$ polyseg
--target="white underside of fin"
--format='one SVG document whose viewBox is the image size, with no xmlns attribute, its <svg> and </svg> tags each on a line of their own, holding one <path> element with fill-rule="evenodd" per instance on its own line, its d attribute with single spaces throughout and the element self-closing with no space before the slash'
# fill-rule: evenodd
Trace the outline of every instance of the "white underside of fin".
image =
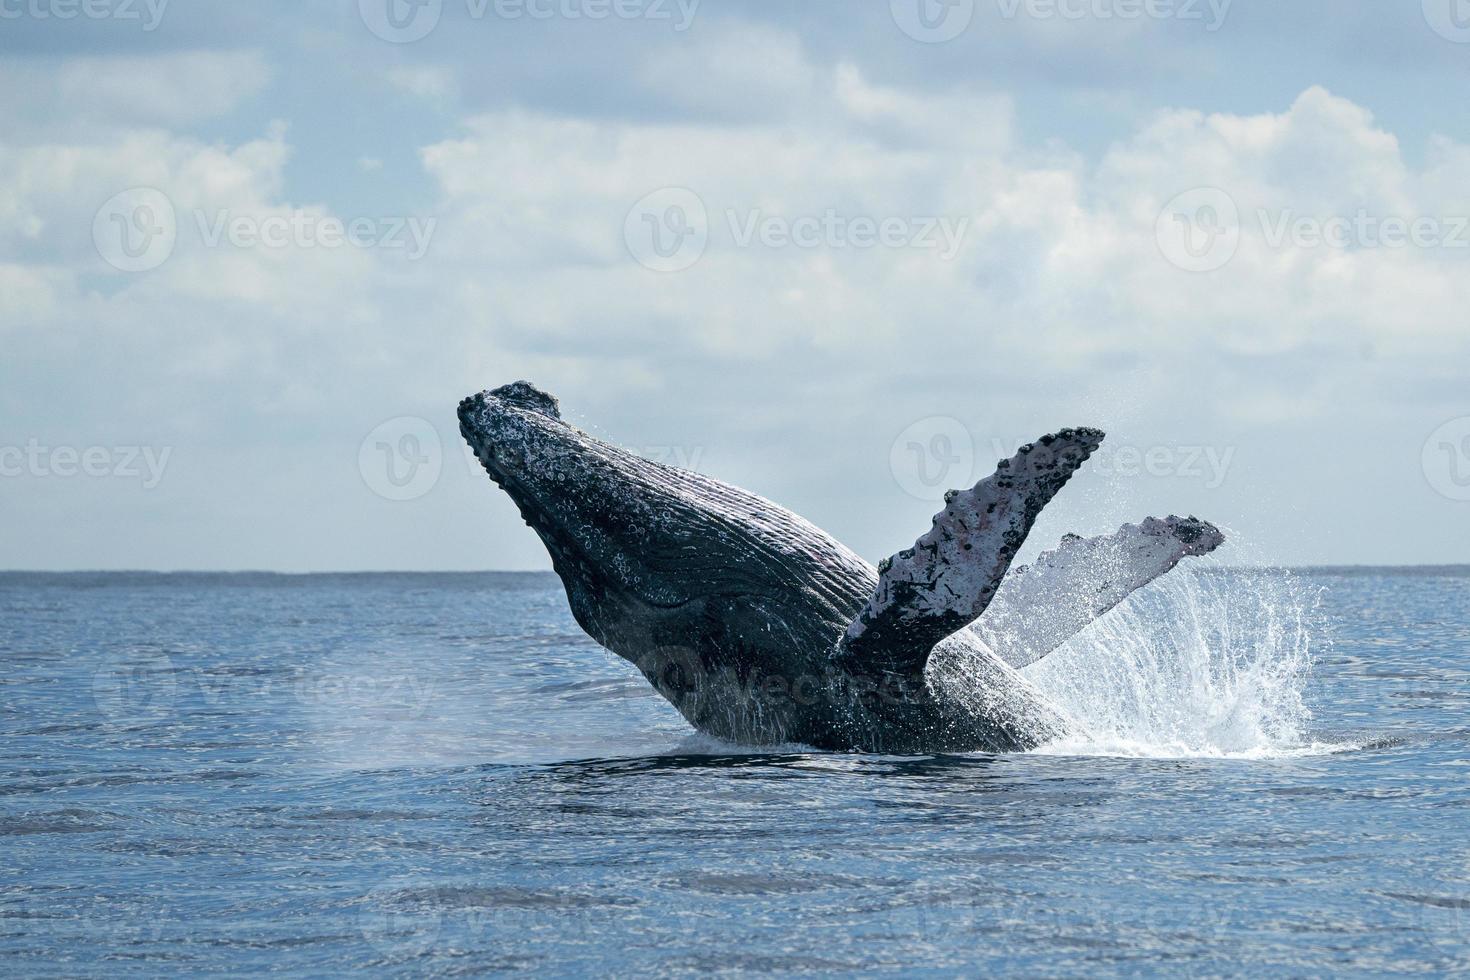
<svg viewBox="0 0 1470 980">
<path fill-rule="evenodd" d="M 1038 661 L 1134 592 L 1170 570 L 1185 556 L 1208 554 L 1223 542 L 1223 536 L 1213 525 L 1195 518 L 1169 517 L 1164 519 L 1148 518 L 1140 524 L 1127 524 L 1114 533 L 1087 539 L 1069 534 L 1056 550 L 1044 553 L 1030 567 L 1016 568 L 1005 578 L 985 612 L 970 628 L 992 651 L 1016 668 Z"/>
</svg>

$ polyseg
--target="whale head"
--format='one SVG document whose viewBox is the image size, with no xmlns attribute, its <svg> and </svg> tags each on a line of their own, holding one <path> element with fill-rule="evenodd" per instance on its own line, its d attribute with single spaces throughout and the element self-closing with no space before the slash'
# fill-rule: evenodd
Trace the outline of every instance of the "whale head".
<svg viewBox="0 0 1470 980">
<path fill-rule="evenodd" d="M 573 614 L 588 633 L 627 659 L 639 661 L 649 647 L 666 641 L 687 644 L 715 605 L 772 608 L 812 594 L 796 587 L 846 569 L 845 581 L 872 582 L 866 564 L 814 526 L 763 498 L 701 475 L 654 462 L 590 436 L 562 419 L 556 398 L 524 380 L 466 397 L 458 408 L 461 432 L 490 477 L 513 499 L 525 521 L 543 541 L 564 584 Z M 829 616 L 833 639 L 861 594 L 846 587 Z M 778 609 L 770 618 L 812 622 L 810 614 L 782 616 Z M 714 638 L 712 648 L 728 641 Z"/>
<path fill-rule="evenodd" d="M 620 494 L 600 477 L 613 463 L 601 443 L 563 421 L 556 398 L 527 382 L 520 381 L 463 398 L 458 408 L 461 433 L 490 478 L 512 498 L 526 523 L 542 540 L 567 588 L 578 619 L 591 606 L 594 594 L 615 586 L 634 587 L 653 578 L 638 575 L 625 559 L 619 562 L 619 532 L 631 524 Z"/>
</svg>

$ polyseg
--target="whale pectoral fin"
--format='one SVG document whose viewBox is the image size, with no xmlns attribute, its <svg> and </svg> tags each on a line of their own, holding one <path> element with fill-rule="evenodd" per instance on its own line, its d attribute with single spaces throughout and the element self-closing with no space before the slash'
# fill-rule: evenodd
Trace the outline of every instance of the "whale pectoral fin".
<svg viewBox="0 0 1470 980">
<path fill-rule="evenodd" d="M 1042 658 L 1137 590 L 1175 567 L 1184 557 L 1212 553 L 1225 539 L 1213 524 L 1197 519 L 1172 516 L 1162 519 L 1149 517 L 1140 524 L 1127 524 L 1114 533 L 1086 539 L 1069 534 L 1056 549 L 1042 554 L 1031 566 L 1014 569 L 1002 582 L 988 608 L 971 629 L 996 653 L 1013 666 L 1022 667 Z"/>
<path fill-rule="evenodd" d="M 1021 448 L 1011 459 L 999 461 L 996 472 L 970 489 L 946 493 L 946 508 L 934 518 L 933 527 L 912 546 L 880 564 L 880 579 L 873 596 L 849 626 L 835 655 L 849 664 L 850 668 L 872 673 L 921 674 L 931 649 L 946 637 L 965 627 L 983 613 L 1040 511 L 1098 446 L 1104 434 L 1094 428 L 1066 429 Z"/>
</svg>

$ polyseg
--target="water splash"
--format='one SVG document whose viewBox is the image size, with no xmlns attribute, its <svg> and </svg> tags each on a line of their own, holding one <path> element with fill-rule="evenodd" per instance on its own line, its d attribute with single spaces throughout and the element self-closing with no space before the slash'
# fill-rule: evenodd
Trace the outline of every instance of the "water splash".
<svg viewBox="0 0 1470 980">
<path fill-rule="evenodd" d="M 1265 758 L 1339 751 L 1344 746 L 1313 741 L 1308 729 L 1311 713 L 1303 698 L 1315 646 L 1322 644 L 1318 593 L 1287 572 L 1182 568 L 1134 596 L 1045 659 L 1025 669 L 1026 676 L 1078 723 L 1076 732 L 1036 750 L 1052 754 L 1163 757 Z"/>
</svg>

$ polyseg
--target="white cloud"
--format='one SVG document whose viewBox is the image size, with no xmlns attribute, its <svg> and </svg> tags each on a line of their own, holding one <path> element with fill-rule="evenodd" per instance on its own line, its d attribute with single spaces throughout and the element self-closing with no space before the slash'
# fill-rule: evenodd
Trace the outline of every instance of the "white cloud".
<svg viewBox="0 0 1470 980">
<path fill-rule="evenodd" d="M 0 165 L 10 181 L 0 200 L 0 246 L 14 249 L 32 247 L 78 262 L 97 258 L 91 238 L 92 220 L 98 208 L 112 195 L 132 187 L 155 187 L 165 192 L 179 209 L 229 208 L 247 211 L 263 207 L 280 193 L 283 167 L 289 153 L 283 129 L 230 149 L 154 129 L 104 130 L 87 142 L 19 144 L 0 142 Z"/>
<path fill-rule="evenodd" d="M 718 32 L 695 32 L 642 61 L 635 70 L 643 88 L 670 104 L 698 111 L 702 118 L 747 118 L 753 111 L 762 118 L 779 117 L 790 107 L 798 107 L 810 99 L 818 77 L 795 35 L 765 25 L 731 22 Z"/>
<path fill-rule="evenodd" d="M 1092 277 L 1072 278 L 1072 286 L 1123 301 L 1152 341 L 1195 344 L 1248 351 L 1291 350 L 1324 339 L 1353 343 L 1375 338 L 1393 340 L 1402 350 L 1433 354 L 1464 345 L 1456 311 L 1470 298 L 1470 282 L 1461 273 L 1470 253 L 1470 231 L 1459 245 L 1448 239 L 1442 247 L 1390 247 L 1373 228 L 1389 220 L 1438 222 L 1450 240 L 1456 216 L 1465 213 L 1439 193 L 1444 178 L 1438 173 L 1414 173 L 1405 162 L 1395 137 L 1375 127 L 1368 111 L 1319 88 L 1309 89 L 1285 113 L 1249 116 L 1167 112 L 1132 139 L 1113 148 L 1090 177 L 1093 223 L 1060 238 L 1070 253 L 1091 253 L 1102 260 Z M 1152 224 L 1174 194 L 1204 185 L 1225 191 L 1238 209 L 1241 241 L 1234 257 L 1218 271 L 1190 275 L 1161 262 Z M 1361 213 L 1365 232 L 1352 231 L 1345 248 L 1280 231 L 1304 219 L 1312 224 L 1357 222 Z"/>
<path fill-rule="evenodd" d="M 987 153 L 1011 149 L 1014 107 L 1009 97 L 957 90 L 946 94 L 908 92 L 868 83 L 854 64 L 843 62 L 837 65 L 832 78 L 834 94 L 844 123 L 884 134 L 895 143 L 925 150 L 956 149 Z"/>
<path fill-rule="evenodd" d="M 449 102 L 458 96 L 458 85 L 453 72 L 444 67 L 428 66 L 398 65 L 387 70 L 386 77 L 391 85 L 418 98 L 434 102 Z"/>
<path fill-rule="evenodd" d="M 11 66 L 8 79 L 44 96 L 26 109 L 28 125 L 49 114 L 65 123 L 0 136 L 0 331 L 6 336 L 8 404 L 54 378 L 57 424 L 160 426 L 208 441 L 260 440 L 254 466 L 268 467 L 273 442 L 314 439 L 343 421 L 449 408 L 464 389 L 527 374 L 568 393 L 568 409 L 625 441 L 671 419 L 650 417 L 649 404 L 686 406 L 681 418 L 732 477 L 794 504 L 854 498 L 881 514 L 862 484 L 886 458 L 885 434 L 950 405 L 974 405 L 992 431 L 1020 439 L 1054 424 L 1103 421 L 1088 412 L 1118 376 L 1145 416 L 1190 429 L 1190 441 L 1235 445 L 1239 430 L 1384 411 L 1362 393 L 1392 376 L 1440 372 L 1467 354 L 1465 249 L 1273 246 L 1257 215 L 1452 218 L 1470 213 L 1470 148 L 1439 137 L 1420 168 L 1364 107 L 1313 87 L 1278 113 L 1161 112 L 1094 161 L 1066 146 L 1022 140 L 1008 95 L 955 89 L 938 95 L 875 82 L 851 60 L 820 65 L 793 39 L 754 28 L 693 43 L 643 69 L 642 85 L 677 79 L 686 122 L 650 121 L 509 109 L 464 119 L 456 136 L 422 148 L 423 165 L 437 192 L 433 249 L 418 263 L 372 249 L 209 247 L 196 216 L 325 220 L 329 209 L 287 195 L 288 129 L 221 143 L 172 130 L 239 106 L 270 79 L 256 55 L 76 61 L 45 83 Z M 90 239 L 95 210 L 114 193 L 137 185 L 160 189 L 179 211 L 179 245 L 159 269 L 131 276 L 107 267 Z M 1217 271 L 1194 274 L 1169 264 L 1155 235 L 1161 209 L 1179 192 L 1203 185 L 1226 190 L 1243 220 L 1237 254 Z M 695 191 L 708 217 L 708 247 L 685 271 L 657 273 L 635 262 L 623 233 L 634 202 L 665 186 Z M 951 259 L 936 248 L 853 244 L 853 221 L 964 224 Z M 743 226 L 830 219 L 842 230 L 810 247 L 739 242 Z M 439 68 L 398 68 L 389 82 L 419 98 L 453 100 L 453 79 Z M 782 99 L 780 113 L 742 114 L 753 93 Z M 240 484 L 280 490 L 278 478 L 245 472 Z M 310 444 L 350 461 L 357 445 Z M 342 499 L 362 492 L 349 463 Z M 1397 375 L 1362 351 L 1396 358 Z M 92 99 L 94 80 L 109 79 L 110 94 Z M 770 59 L 742 57 L 757 41 Z M 797 456 L 802 473 L 774 462 Z"/>
<path fill-rule="evenodd" d="M 8 93 L 25 93 L 24 98 L 8 98 L 0 109 L 0 119 L 10 130 L 22 129 L 63 137 L 133 126 L 174 127 L 224 115 L 260 94 L 272 79 L 272 70 L 259 51 L 184 51 L 143 57 L 118 55 L 94 57 L 14 59 L 0 67 L 0 82 Z"/>
<path fill-rule="evenodd" d="M 1387 339 L 1428 356 L 1464 344 L 1459 318 L 1470 288 L 1454 249 L 1272 245 L 1272 230 L 1301 216 L 1453 217 L 1439 195 L 1462 152 L 1441 140 L 1432 173 L 1411 172 L 1395 140 L 1362 108 L 1319 89 L 1308 90 L 1284 113 L 1242 116 L 1167 111 L 1090 167 L 1074 154 L 1013 146 L 1003 108 L 990 99 L 954 95 L 938 102 L 870 85 L 844 64 L 826 81 L 835 101 L 817 92 L 791 109 L 800 126 L 600 124 L 511 111 L 472 120 L 467 137 L 426 149 L 424 162 L 446 193 L 448 260 L 516 271 L 481 287 L 497 293 L 491 314 L 498 327 L 533 338 L 599 323 L 604 331 L 654 315 L 683 321 L 691 342 L 769 351 L 830 329 L 847 338 L 906 335 L 917 318 L 931 344 L 987 322 L 996 342 L 1052 351 L 1069 363 L 1079 351 L 1156 347 L 1176 351 L 1286 352 L 1322 342 L 1325 323 L 1334 342 Z M 923 250 L 740 247 L 730 226 L 756 212 L 785 219 L 827 211 L 875 218 L 949 215 L 970 221 L 962 249 L 951 263 Z M 691 270 L 673 275 L 651 274 L 630 260 L 622 238 L 623 218 L 635 200 L 665 186 L 690 188 L 701 198 L 709 217 L 709 246 Z M 1200 185 L 1224 189 L 1237 204 L 1242 224 L 1240 249 L 1225 267 L 1200 275 L 1170 265 L 1155 234 L 1160 212 L 1175 194 Z M 905 142 L 868 138 L 873 123 L 892 120 L 911 137 Z"/>
</svg>

